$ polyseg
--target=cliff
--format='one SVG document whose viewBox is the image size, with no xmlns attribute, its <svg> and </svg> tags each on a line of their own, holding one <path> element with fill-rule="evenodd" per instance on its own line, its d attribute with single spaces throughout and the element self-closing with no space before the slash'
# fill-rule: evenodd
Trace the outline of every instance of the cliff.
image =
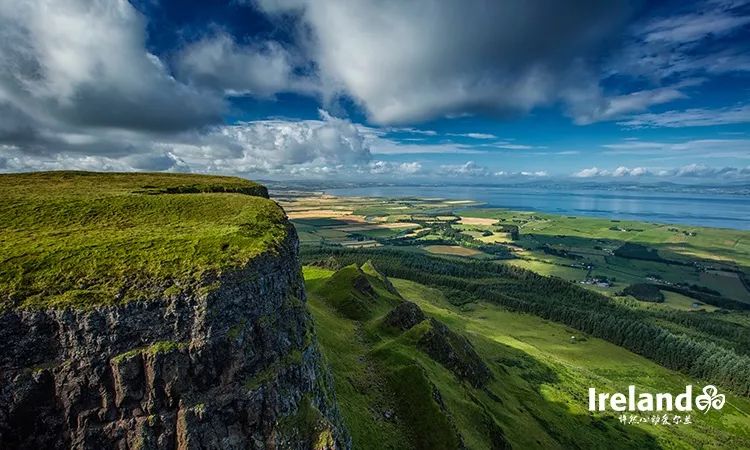
<svg viewBox="0 0 750 450">
<path fill-rule="evenodd" d="M 23 242 L 28 233 L 36 234 L 36 247 L 17 248 L 0 266 L 0 300 L 5 306 L 0 321 L 0 448 L 238 449 L 253 448 L 348 448 L 350 444 L 336 405 L 330 375 L 322 363 L 310 317 L 305 308 L 305 292 L 297 256 L 297 234 L 274 203 L 262 197 L 265 191 L 244 192 L 209 183 L 210 189 L 195 188 L 194 179 L 171 178 L 165 187 L 138 179 L 126 189 L 99 195 L 81 194 L 54 182 L 60 175 L 47 175 L 42 204 L 23 198 L 16 187 L 28 181 L 19 176 L 0 180 L 4 205 L 0 211 L 0 226 L 8 241 Z M 70 254 L 76 254 L 81 225 L 112 226 L 114 236 L 82 239 L 92 247 L 86 252 L 101 259 L 100 245 L 110 250 L 111 262 L 78 260 L 87 276 L 85 283 L 61 277 L 59 290 L 49 279 L 50 263 L 64 260 L 64 255 L 45 255 L 43 244 L 56 232 Z M 173 239 L 182 232 L 199 239 L 190 244 L 191 252 L 176 251 L 177 259 L 166 259 L 149 227 L 141 227 L 142 239 L 154 241 L 149 250 L 121 262 L 117 245 L 124 215 L 137 227 L 144 217 L 166 228 L 164 236 Z M 242 220 L 230 226 L 213 216 L 184 210 L 195 204 L 196 196 L 223 212 L 241 202 L 247 210 L 232 212 Z M 63 217 L 55 228 L 48 209 L 72 202 L 92 220 Z M 20 210 L 41 215 L 30 230 L 18 226 Z M 79 186 L 82 175 L 66 173 L 62 177 L 66 186 Z M 200 251 L 212 255 L 212 245 L 232 257 L 201 259 Z M 129 243 L 134 252 L 140 252 L 138 239 Z M 154 197 L 171 197 L 166 204 Z M 182 240 L 170 241 L 173 249 Z M 263 232 L 247 231 L 254 226 Z"/>
</svg>

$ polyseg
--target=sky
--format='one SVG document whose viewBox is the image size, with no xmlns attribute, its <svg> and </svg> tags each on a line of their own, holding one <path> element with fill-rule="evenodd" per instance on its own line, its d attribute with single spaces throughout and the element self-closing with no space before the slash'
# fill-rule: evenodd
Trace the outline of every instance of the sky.
<svg viewBox="0 0 750 450">
<path fill-rule="evenodd" d="M 663 181 L 750 182 L 750 2 L 742 0 L 667 1 L 527 0 L 243 0 L 190 2 L 181 0 L 0 0 L 0 172 L 47 170 L 163 171 L 228 174 L 258 179 L 303 179 L 369 181 L 474 181 L 484 183 L 558 179 L 645 182 Z"/>
</svg>

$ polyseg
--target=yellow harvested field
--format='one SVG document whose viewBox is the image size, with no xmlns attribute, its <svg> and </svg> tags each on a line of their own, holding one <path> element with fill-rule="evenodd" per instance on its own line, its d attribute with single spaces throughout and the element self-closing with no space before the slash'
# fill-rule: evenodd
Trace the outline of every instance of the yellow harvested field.
<svg viewBox="0 0 750 450">
<path fill-rule="evenodd" d="M 418 227 L 418 228 L 413 229 L 411 232 L 403 236 L 407 238 L 412 237 L 417 237 L 418 235 L 421 231 L 429 229 L 429 228 Z"/>
<path fill-rule="evenodd" d="M 336 219 L 342 221 L 357 224 L 361 224 L 368 223 L 365 217 L 365 216 L 360 215 L 356 215 L 350 214 L 351 215 L 339 216 L 341 217 L 336 217 Z"/>
<path fill-rule="evenodd" d="M 402 223 L 404 222 L 391 223 L 381 222 L 383 223 L 370 224 L 354 225 L 335 228 L 344 231 L 364 231 L 378 229 L 399 229 L 418 228 L 419 226 L 413 223 Z"/>
<path fill-rule="evenodd" d="M 339 218 L 343 216 L 352 216 L 353 211 L 349 210 L 317 209 L 319 210 L 312 210 L 290 211 L 288 213 L 288 217 L 291 219 L 318 218 Z"/>
<path fill-rule="evenodd" d="M 378 247 L 382 245 L 376 241 L 372 240 L 368 240 L 366 241 L 345 241 L 338 243 L 347 248 L 369 248 Z"/>
<path fill-rule="evenodd" d="M 462 216 L 459 223 L 465 225 L 492 225 L 496 223 L 498 219 L 487 218 L 465 217 Z"/>
<path fill-rule="evenodd" d="M 464 256 L 471 256 L 476 255 L 481 253 L 480 251 L 473 249 L 465 248 L 460 246 L 440 245 L 430 245 L 423 248 L 430 253 L 437 254 L 442 254 Z"/>
</svg>

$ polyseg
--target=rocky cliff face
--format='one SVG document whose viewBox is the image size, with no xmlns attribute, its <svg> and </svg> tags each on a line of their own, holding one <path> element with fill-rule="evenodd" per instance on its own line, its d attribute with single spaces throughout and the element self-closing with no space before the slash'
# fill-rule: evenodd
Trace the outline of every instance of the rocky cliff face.
<svg viewBox="0 0 750 450">
<path fill-rule="evenodd" d="M 305 296 L 298 259 L 296 235 L 293 230 L 278 252 L 265 254 L 245 267 L 208 279 L 200 289 L 167 298 L 85 310 L 8 311 L 0 317 L 0 448 L 182 449 L 345 448 L 351 447 L 335 402 L 330 374 L 323 368 L 310 318 L 304 306 Z"/>
</svg>

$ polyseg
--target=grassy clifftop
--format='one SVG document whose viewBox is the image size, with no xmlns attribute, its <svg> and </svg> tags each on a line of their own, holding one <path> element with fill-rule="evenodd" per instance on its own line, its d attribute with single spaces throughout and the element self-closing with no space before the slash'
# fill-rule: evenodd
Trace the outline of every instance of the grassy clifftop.
<svg viewBox="0 0 750 450">
<path fill-rule="evenodd" d="M 286 237 L 289 229 L 282 209 L 267 197 L 267 191 L 263 186 L 240 178 L 174 174 L 135 174 L 75 172 L 45 172 L 26 174 L 0 175 L 0 309 L 74 306 L 83 307 L 151 298 L 193 287 L 206 275 L 244 264 L 266 251 L 273 251 Z"/>
</svg>

